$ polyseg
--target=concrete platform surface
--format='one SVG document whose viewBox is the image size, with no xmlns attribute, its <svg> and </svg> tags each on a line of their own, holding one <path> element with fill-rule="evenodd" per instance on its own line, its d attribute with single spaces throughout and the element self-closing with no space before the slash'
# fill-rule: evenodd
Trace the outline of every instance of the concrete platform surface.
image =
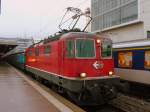
<svg viewBox="0 0 150 112">
<path fill-rule="evenodd" d="M 8 64 L 4 63 L 0 63 L 0 112 L 59 112 L 59 109 L 58 109 L 45 98 L 30 85 L 19 75 L 18 76 L 17 72 L 12 70 Z"/>
</svg>

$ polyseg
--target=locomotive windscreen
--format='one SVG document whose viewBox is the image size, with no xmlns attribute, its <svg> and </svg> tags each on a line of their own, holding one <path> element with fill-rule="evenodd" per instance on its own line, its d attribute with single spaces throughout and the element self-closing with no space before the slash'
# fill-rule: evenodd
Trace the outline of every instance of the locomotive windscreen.
<svg viewBox="0 0 150 112">
<path fill-rule="evenodd" d="M 81 58 L 94 58 L 95 56 L 95 41 L 92 39 L 77 39 L 76 42 L 76 57 Z"/>
</svg>

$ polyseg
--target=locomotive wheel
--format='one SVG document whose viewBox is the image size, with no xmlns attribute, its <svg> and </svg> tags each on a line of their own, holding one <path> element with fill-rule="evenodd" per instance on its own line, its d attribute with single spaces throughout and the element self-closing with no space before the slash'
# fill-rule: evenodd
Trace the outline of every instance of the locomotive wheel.
<svg viewBox="0 0 150 112">
<path fill-rule="evenodd" d="M 51 85 L 52 90 L 58 93 L 58 86 L 54 84 Z"/>
<path fill-rule="evenodd" d="M 44 83 L 44 79 L 37 75 L 35 75 L 35 78 L 38 82 L 43 83 Z"/>
<path fill-rule="evenodd" d="M 66 91 L 67 94 L 70 99 L 71 100 L 77 104 L 79 104 L 78 97 L 80 95 L 76 95 L 79 93 L 75 93 L 70 91 Z"/>
</svg>

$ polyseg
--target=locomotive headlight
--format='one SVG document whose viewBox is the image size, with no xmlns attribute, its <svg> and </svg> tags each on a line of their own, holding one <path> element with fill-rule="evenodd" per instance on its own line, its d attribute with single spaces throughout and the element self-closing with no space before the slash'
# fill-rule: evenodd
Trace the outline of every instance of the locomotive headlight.
<svg viewBox="0 0 150 112">
<path fill-rule="evenodd" d="M 80 73 L 80 77 L 83 78 L 87 77 L 87 74 L 85 73 Z"/>
<path fill-rule="evenodd" d="M 98 45 L 101 41 L 100 39 L 97 39 L 97 40 Z"/>
<path fill-rule="evenodd" d="M 109 75 L 112 76 L 113 75 L 113 71 L 109 71 Z"/>
</svg>

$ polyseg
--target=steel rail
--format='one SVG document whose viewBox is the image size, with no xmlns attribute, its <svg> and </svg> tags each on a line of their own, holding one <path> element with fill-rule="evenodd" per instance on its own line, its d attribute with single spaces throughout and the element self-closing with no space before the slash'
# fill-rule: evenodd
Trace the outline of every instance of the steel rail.
<svg viewBox="0 0 150 112">
<path fill-rule="evenodd" d="M 150 102 L 147 102 L 142 99 L 135 98 L 125 95 L 124 95 L 120 93 L 119 93 L 117 97 L 117 98 L 110 102 L 110 104 L 117 108 L 118 108 L 126 112 L 150 112 Z"/>
</svg>

